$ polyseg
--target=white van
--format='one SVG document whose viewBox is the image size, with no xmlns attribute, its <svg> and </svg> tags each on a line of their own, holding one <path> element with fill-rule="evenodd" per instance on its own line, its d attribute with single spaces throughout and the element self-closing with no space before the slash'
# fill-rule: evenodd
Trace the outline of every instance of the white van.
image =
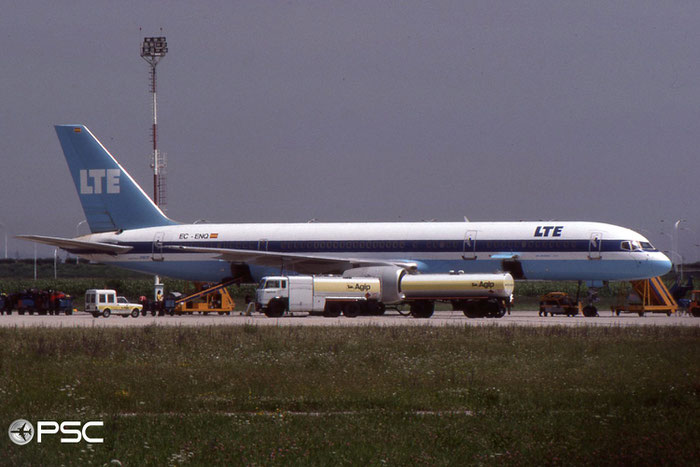
<svg viewBox="0 0 700 467">
<path fill-rule="evenodd" d="M 85 295 L 85 311 L 96 317 L 102 316 L 106 318 L 113 314 L 120 315 L 124 317 L 131 316 L 135 318 L 138 317 L 143 307 L 139 304 L 129 303 L 125 297 L 117 295 L 116 291 L 111 289 L 88 289 Z"/>
</svg>

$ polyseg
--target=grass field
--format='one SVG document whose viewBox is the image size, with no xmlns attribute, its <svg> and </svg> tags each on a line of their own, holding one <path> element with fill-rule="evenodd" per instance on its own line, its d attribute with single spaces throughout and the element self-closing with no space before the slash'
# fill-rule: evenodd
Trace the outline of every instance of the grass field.
<svg viewBox="0 0 700 467">
<path fill-rule="evenodd" d="M 0 443 L 1 465 L 102 465 L 115 458 L 125 465 L 300 465 L 342 465 L 587 464 L 688 465 L 700 459 L 700 328 L 502 327 L 361 327 L 357 328 L 259 327 L 249 325 L 188 328 L 0 329 L 0 426 L 8 426 L 14 420 L 103 420 L 105 427 L 93 429 L 92 436 L 104 436 L 104 444 L 59 444 L 57 436 L 17 447 L 4 435 Z"/>
</svg>

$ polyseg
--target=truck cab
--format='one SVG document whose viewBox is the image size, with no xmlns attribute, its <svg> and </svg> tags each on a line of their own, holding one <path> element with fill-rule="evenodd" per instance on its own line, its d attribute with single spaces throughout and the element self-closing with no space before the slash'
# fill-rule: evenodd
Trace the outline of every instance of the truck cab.
<svg viewBox="0 0 700 467">
<path fill-rule="evenodd" d="M 106 318 L 113 314 L 119 315 L 125 317 L 131 316 L 137 318 L 143 308 L 141 304 L 131 303 L 123 296 L 118 296 L 116 291 L 111 289 L 88 289 L 85 295 L 85 311 L 92 314 L 95 318 L 102 316 Z"/>
<path fill-rule="evenodd" d="M 256 307 L 259 311 L 263 311 L 267 316 L 276 317 L 282 316 L 289 307 L 289 278 L 286 276 L 269 276 L 262 278 L 256 291 Z"/>
</svg>

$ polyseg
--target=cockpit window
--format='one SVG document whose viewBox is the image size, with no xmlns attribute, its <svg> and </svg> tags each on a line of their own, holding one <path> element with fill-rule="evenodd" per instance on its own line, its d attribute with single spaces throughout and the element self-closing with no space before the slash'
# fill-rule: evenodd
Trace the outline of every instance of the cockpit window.
<svg viewBox="0 0 700 467">
<path fill-rule="evenodd" d="M 641 247 L 645 250 L 655 250 L 655 249 L 651 243 L 649 242 L 641 242 Z"/>
<path fill-rule="evenodd" d="M 621 249 L 625 251 L 642 251 L 642 245 L 640 242 L 636 241 L 625 241 L 621 242 Z"/>
</svg>

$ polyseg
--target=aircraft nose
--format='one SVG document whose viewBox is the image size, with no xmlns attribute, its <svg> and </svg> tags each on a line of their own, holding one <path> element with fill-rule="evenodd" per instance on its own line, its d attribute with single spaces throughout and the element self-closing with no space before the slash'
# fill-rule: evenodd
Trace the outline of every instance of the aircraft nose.
<svg viewBox="0 0 700 467">
<path fill-rule="evenodd" d="M 673 265 L 671 261 L 664 253 L 659 252 L 651 256 L 649 262 L 650 274 L 654 277 L 658 276 L 662 276 L 667 273 L 671 270 Z"/>
</svg>

